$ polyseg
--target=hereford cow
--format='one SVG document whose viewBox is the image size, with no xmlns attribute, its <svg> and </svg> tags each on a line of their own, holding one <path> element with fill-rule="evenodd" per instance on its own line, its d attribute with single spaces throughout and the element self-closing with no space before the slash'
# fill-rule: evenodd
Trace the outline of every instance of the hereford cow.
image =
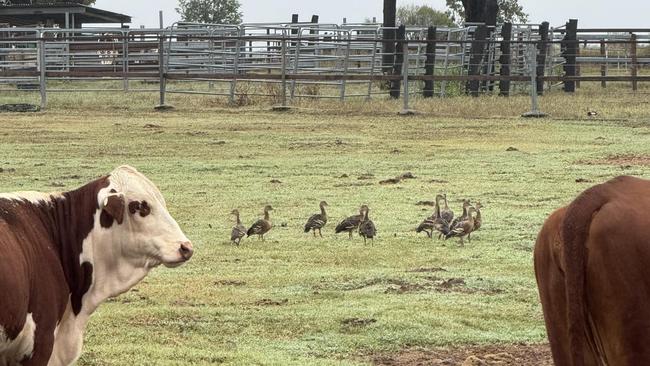
<svg viewBox="0 0 650 366">
<path fill-rule="evenodd" d="M 557 366 L 602 365 L 650 365 L 650 215 L 650 181 L 632 177 L 620 177 L 586 190 L 567 207 L 557 210 L 547 220 L 538 236 L 534 254 L 535 270 L 546 326 L 554 360 Z"/>
<path fill-rule="evenodd" d="M 108 298 L 125 292 L 144 278 L 151 269 L 161 264 L 170 267 L 176 267 L 189 260 L 193 253 L 192 245 L 168 212 L 163 196 L 154 184 L 132 167 L 121 166 L 108 175 L 70 192 L 50 194 L 27 192 L 0 195 L 0 365 L 70 365 L 81 355 L 82 334 L 89 317 L 98 306 Z"/>
</svg>

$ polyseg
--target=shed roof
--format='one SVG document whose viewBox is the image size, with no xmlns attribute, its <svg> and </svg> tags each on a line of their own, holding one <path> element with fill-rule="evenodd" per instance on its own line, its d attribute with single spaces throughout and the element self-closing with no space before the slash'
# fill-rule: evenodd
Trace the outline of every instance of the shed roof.
<svg viewBox="0 0 650 366">
<path fill-rule="evenodd" d="M 66 13 L 74 16 L 75 23 L 79 24 L 90 23 L 118 23 L 122 24 L 131 22 L 131 17 L 127 15 L 104 10 L 76 3 L 44 3 L 39 4 L 16 4 L 0 6 L 0 23 L 6 23 L 12 26 L 18 26 L 33 25 L 39 23 L 44 23 L 48 20 L 53 20 L 55 24 L 64 25 Z"/>
</svg>

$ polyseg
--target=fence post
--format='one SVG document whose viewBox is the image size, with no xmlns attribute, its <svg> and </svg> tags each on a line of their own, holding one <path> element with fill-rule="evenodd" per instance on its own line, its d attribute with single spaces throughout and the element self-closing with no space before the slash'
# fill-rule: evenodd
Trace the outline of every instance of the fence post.
<svg viewBox="0 0 650 366">
<path fill-rule="evenodd" d="M 368 91 L 367 100 L 370 100 L 372 96 L 372 91 L 373 79 L 375 72 L 375 68 L 377 51 L 378 43 L 377 45 L 378 37 L 378 31 L 374 31 L 374 37 L 372 45 L 373 45 L 373 49 L 372 54 L 370 68 L 370 79 L 368 83 Z"/>
<path fill-rule="evenodd" d="M 394 59 L 396 34 L 395 25 L 396 27 L 396 0 L 384 0 L 383 5 L 383 32 L 382 37 L 383 41 L 382 54 L 382 70 L 384 74 L 388 74 L 392 71 L 395 60 Z"/>
<path fill-rule="evenodd" d="M 638 73 L 637 40 L 637 35 L 633 33 L 630 35 L 631 49 L 631 65 L 632 87 L 633 91 L 637 92 L 638 88 L 638 84 L 637 77 Z"/>
<path fill-rule="evenodd" d="M 293 50 L 294 48 L 295 57 L 294 61 L 293 74 L 297 75 L 299 71 L 300 65 L 301 43 L 301 39 L 302 35 L 297 29 L 295 35 L 293 28 L 291 32 L 293 39 L 296 35 L 298 40 L 297 42 L 292 42 Z M 295 95 L 296 84 L 297 82 L 295 78 L 291 82 L 291 86 L 290 99 L 293 100 Z"/>
<path fill-rule="evenodd" d="M 511 75 L 511 50 L 512 30 L 512 23 L 503 23 L 501 32 L 502 40 L 500 45 L 501 55 L 499 60 L 500 66 L 500 75 L 508 77 Z M 502 79 L 499 84 L 499 95 L 504 96 L 509 96 L 510 92 L 510 80 Z"/>
<path fill-rule="evenodd" d="M 240 28 L 237 33 L 238 38 L 235 43 L 235 53 L 233 63 L 233 77 L 231 81 L 230 87 L 229 100 L 232 105 L 235 101 L 235 99 L 237 80 L 237 75 L 239 71 L 239 64 L 240 54 L 242 50 L 242 37 L 244 36 L 243 32 L 243 28 Z M 245 41 L 243 47 L 245 50 Z"/>
<path fill-rule="evenodd" d="M 46 76 L 47 78 L 46 51 L 46 47 L 45 40 L 42 33 L 38 32 L 38 65 L 40 73 L 39 81 L 40 95 L 40 109 L 45 110 L 47 106 L 47 83 Z"/>
<path fill-rule="evenodd" d="M 159 103 L 154 109 L 161 111 L 169 110 L 174 108 L 172 106 L 165 103 L 166 91 L 165 59 L 164 56 L 165 31 L 163 27 L 163 12 L 159 10 L 159 17 L 160 27 L 158 35 L 159 39 L 158 51 L 159 73 L 160 98 Z"/>
<path fill-rule="evenodd" d="M 123 89 L 125 92 L 129 91 L 129 82 L 128 78 L 129 66 L 129 59 L 128 55 L 129 51 L 129 40 L 128 33 L 124 32 L 120 34 L 122 34 L 123 38 L 123 60 L 122 58 L 123 64 Z"/>
<path fill-rule="evenodd" d="M 429 26 L 427 30 L 426 58 L 425 67 L 425 76 L 433 76 L 435 73 L 436 44 L 437 28 L 433 26 Z M 428 98 L 433 97 L 434 93 L 434 80 L 433 79 L 429 80 L 425 80 L 423 92 L 423 97 Z"/>
<path fill-rule="evenodd" d="M 281 100 L 282 108 L 287 108 L 286 83 L 286 72 L 287 60 L 286 62 L 287 46 L 286 39 L 283 35 L 281 47 L 281 58 L 282 56 L 281 65 L 281 77 L 282 93 Z"/>
<path fill-rule="evenodd" d="M 562 43 L 563 53 L 562 51 L 562 56 L 565 60 L 565 65 L 563 66 L 565 74 L 564 77 L 575 77 L 577 74 L 577 65 L 576 65 L 578 49 L 577 36 L 577 31 L 578 19 L 570 19 L 566 26 L 566 33 Z M 576 82 L 572 80 L 564 81 L 564 91 L 572 93 L 576 91 Z"/>
<path fill-rule="evenodd" d="M 472 41 L 471 49 L 470 62 L 468 70 L 468 76 L 476 76 L 480 75 L 481 69 L 481 64 L 484 57 L 485 43 L 487 36 L 487 27 L 484 25 L 478 25 L 474 34 L 474 41 Z M 469 80 L 466 85 L 466 91 L 475 97 L 479 96 L 480 80 Z"/>
<path fill-rule="evenodd" d="M 416 113 L 409 109 L 409 100 L 410 96 L 409 91 L 409 77 L 408 79 L 409 71 L 409 58 L 408 41 L 405 40 L 402 44 L 403 64 L 402 69 L 402 73 L 403 79 L 402 81 L 404 85 L 403 89 L 403 107 L 399 114 L 402 115 L 411 115 Z"/>
<path fill-rule="evenodd" d="M 537 78 L 537 92 L 539 95 L 543 95 L 544 89 L 544 79 L 546 63 L 546 58 L 549 36 L 549 22 L 544 22 L 540 24 L 539 30 L 540 40 L 538 44 L 538 48 L 539 52 L 537 56 L 537 68 L 536 72 Z"/>
<path fill-rule="evenodd" d="M 402 72 L 404 60 L 404 49 L 402 45 L 404 43 L 405 35 L 405 26 L 401 24 L 397 31 L 396 39 L 395 56 L 395 61 L 393 67 L 393 71 L 392 75 L 398 76 L 402 75 Z M 390 97 L 397 100 L 400 96 L 400 89 L 401 81 L 397 79 L 391 80 Z"/>
<path fill-rule="evenodd" d="M 523 114 L 522 117 L 542 118 L 546 116 L 546 114 L 540 111 L 539 111 L 538 98 L 538 91 L 537 89 L 539 80 L 537 74 L 538 67 L 537 62 L 538 56 L 537 51 L 536 53 L 537 48 L 534 44 L 530 44 L 528 48 L 528 58 L 530 65 L 529 70 L 531 79 L 530 81 L 531 85 L 530 89 L 531 103 L 531 111 Z"/>
<path fill-rule="evenodd" d="M 607 76 L 608 66 L 607 53 L 606 44 L 606 40 L 601 40 L 600 43 L 600 54 L 601 56 L 604 60 L 602 64 L 601 65 L 601 74 L 602 78 Z M 606 88 L 607 84 L 606 80 L 602 80 L 601 82 L 601 86 L 602 88 Z"/>
<path fill-rule="evenodd" d="M 349 66 L 350 61 L 351 39 L 351 32 L 348 32 L 345 57 L 343 67 L 343 77 L 347 77 Z M 344 101 L 345 97 L 347 84 L 347 80 L 345 78 L 341 80 L 340 101 Z"/>
<path fill-rule="evenodd" d="M 291 28 L 291 32 L 290 32 L 292 36 L 298 34 L 298 30 L 295 26 L 299 21 L 299 14 L 292 14 L 292 18 L 291 23 L 292 24 Z M 294 41 L 293 43 L 292 41 L 291 46 L 294 47 L 295 45 Z"/>
</svg>

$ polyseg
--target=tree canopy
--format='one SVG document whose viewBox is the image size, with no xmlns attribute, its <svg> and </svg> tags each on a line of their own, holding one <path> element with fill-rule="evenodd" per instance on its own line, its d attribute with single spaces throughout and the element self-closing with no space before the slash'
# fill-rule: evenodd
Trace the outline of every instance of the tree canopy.
<svg viewBox="0 0 650 366">
<path fill-rule="evenodd" d="M 241 23 L 242 17 L 242 13 L 240 10 L 241 5 L 239 0 L 179 0 L 179 7 L 175 9 L 181 16 L 184 22 L 192 22 L 218 24 L 237 24 Z"/>
<path fill-rule="evenodd" d="M 518 0 L 498 0 L 499 10 L 497 17 L 497 21 L 500 23 L 505 22 L 520 23 L 524 23 L 528 21 L 528 14 L 524 12 L 523 7 L 519 4 Z M 464 0 L 446 0 L 446 2 L 448 9 L 447 13 L 452 20 L 457 23 L 462 23 L 465 18 Z"/>
<path fill-rule="evenodd" d="M 398 23 L 405 25 L 430 26 L 453 26 L 454 23 L 450 16 L 444 12 L 436 10 L 426 5 L 422 5 L 407 4 L 398 7 L 396 15 Z"/>
</svg>

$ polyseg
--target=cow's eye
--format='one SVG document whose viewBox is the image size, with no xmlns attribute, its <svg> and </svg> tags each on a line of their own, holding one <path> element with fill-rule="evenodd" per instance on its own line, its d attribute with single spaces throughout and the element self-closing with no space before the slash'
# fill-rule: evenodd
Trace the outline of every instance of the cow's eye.
<svg viewBox="0 0 650 366">
<path fill-rule="evenodd" d="M 143 218 L 151 213 L 151 209 L 147 202 L 143 200 L 140 206 L 140 214 Z"/>
</svg>

